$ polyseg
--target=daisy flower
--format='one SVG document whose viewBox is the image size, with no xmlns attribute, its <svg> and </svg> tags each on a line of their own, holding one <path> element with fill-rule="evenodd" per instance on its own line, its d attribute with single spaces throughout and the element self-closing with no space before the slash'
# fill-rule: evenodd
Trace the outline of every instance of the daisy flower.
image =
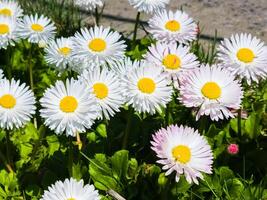
<svg viewBox="0 0 267 200">
<path fill-rule="evenodd" d="M 33 93 L 29 88 L 29 87 L 24 84 L 20 84 L 20 82 L 13 79 L 10 81 L 6 79 L 2 79 L 1 81 L 0 79 L 0 127 L 6 129 L 20 128 L 28 122 L 29 122 L 31 118 L 35 113 L 35 98 Z"/>
<path fill-rule="evenodd" d="M 20 6 L 16 1 L 7 0 L 4 0 L 0 1 L 0 16 L 9 17 L 16 19 L 17 18 L 22 16 L 23 15 L 23 11 Z"/>
<path fill-rule="evenodd" d="M 64 182 L 60 181 L 58 181 L 54 184 L 49 187 L 47 191 L 46 189 L 43 194 L 41 200 L 91 200 L 100 200 L 100 197 L 97 190 L 94 189 L 96 188 L 92 185 L 86 184 L 85 186 L 83 180 L 78 181 L 72 178 L 68 179 L 65 179 Z"/>
<path fill-rule="evenodd" d="M 197 57 L 192 53 L 190 53 L 190 47 L 185 46 L 174 43 L 169 44 L 165 43 L 158 42 L 150 47 L 148 52 L 146 55 L 146 60 L 158 66 L 163 68 L 165 72 L 167 72 L 169 75 L 171 79 L 175 80 L 174 83 L 178 83 L 177 79 L 181 76 L 181 74 L 185 72 L 190 71 L 198 67 L 199 67 L 199 61 L 197 61 Z"/>
<path fill-rule="evenodd" d="M 128 74 L 129 71 L 135 68 L 138 68 L 140 66 L 140 62 L 136 61 L 130 61 L 132 60 L 128 57 L 125 57 L 124 59 L 114 62 L 110 67 L 111 71 L 112 71 L 118 76 L 122 78 L 123 77 Z"/>
<path fill-rule="evenodd" d="M 265 44 L 255 37 L 249 34 L 244 33 L 232 35 L 230 39 L 224 39 L 221 44 L 218 48 L 218 58 L 221 62 L 223 66 L 233 73 L 241 78 L 244 78 L 250 85 L 252 81 L 258 82 L 262 78 L 266 78 L 267 74 L 267 47 Z"/>
<path fill-rule="evenodd" d="M 198 178 L 203 179 L 202 173 L 212 174 L 212 169 L 213 157 L 212 153 L 211 148 L 203 136 L 200 135 L 197 131 L 192 128 L 185 126 L 171 125 L 166 128 L 161 129 L 152 135 L 151 148 L 156 154 L 159 159 L 157 162 L 163 165 L 163 170 L 167 170 L 165 174 L 167 176 L 174 172 L 176 173 L 175 179 L 178 183 L 180 176 L 184 174 L 187 182 L 191 184 L 193 182 L 198 184 Z"/>
<path fill-rule="evenodd" d="M 96 26 L 89 29 L 89 30 L 85 28 L 81 30 L 81 33 L 76 33 L 74 39 L 74 43 L 73 50 L 75 59 L 80 60 L 84 62 L 92 62 L 100 65 L 114 62 L 114 61 L 122 59 L 124 57 L 124 53 L 126 46 L 122 40 L 120 40 L 121 36 L 118 32 L 114 32 L 109 29 L 111 28 L 105 28 L 102 26 L 98 27 Z"/>
<path fill-rule="evenodd" d="M 122 96 L 120 79 L 119 78 L 116 74 L 111 71 L 107 70 L 107 67 L 100 71 L 100 68 L 97 68 L 92 71 L 85 70 L 83 74 L 82 73 L 82 78 L 90 89 L 92 90 L 97 102 L 101 108 L 102 113 L 105 118 L 109 120 L 111 115 L 111 117 L 115 115 L 115 112 L 119 112 L 119 109 L 124 102 L 124 98 Z M 101 117 L 102 119 L 102 114 Z"/>
<path fill-rule="evenodd" d="M 234 116 L 231 110 L 240 108 L 241 100 L 243 96 L 243 92 L 240 84 L 230 72 L 226 69 L 215 65 L 211 66 L 207 65 L 206 66 L 202 65 L 199 69 L 197 69 L 192 72 L 185 75 L 184 80 L 180 82 L 180 101 L 187 107 L 194 107 L 199 109 L 196 116 L 197 121 L 202 115 L 210 116 L 211 120 L 217 121 L 224 118 L 228 119 L 229 117 L 233 118 Z"/>
<path fill-rule="evenodd" d="M 55 131 L 56 134 L 62 134 L 65 130 L 67 136 L 76 136 L 77 132 L 81 133 L 86 131 L 86 128 L 90 128 L 94 121 L 98 115 L 99 111 L 99 107 L 98 107 L 94 97 L 87 88 L 87 86 L 79 81 L 72 79 L 70 80 L 66 80 L 66 84 L 62 81 L 57 81 L 54 86 L 51 87 L 46 90 L 44 95 L 40 101 L 42 108 L 40 112 L 42 117 L 45 119 L 45 125 L 49 126 L 50 129 Z"/>
<path fill-rule="evenodd" d="M 186 13 L 179 10 L 175 12 L 163 10 L 155 14 L 149 21 L 149 31 L 155 39 L 159 40 L 160 41 L 171 43 L 172 42 L 177 42 L 186 44 L 191 41 L 195 40 L 197 35 L 197 24 Z"/>
<path fill-rule="evenodd" d="M 15 44 L 14 42 L 18 40 L 18 36 L 16 31 L 17 27 L 17 23 L 14 19 L 1 16 L 0 17 L 0 49 L 2 48 L 6 49 L 8 45 L 14 46 Z"/>
<path fill-rule="evenodd" d="M 75 5 L 76 5 L 87 10 L 90 10 L 91 11 L 97 8 L 97 7 L 101 7 L 99 8 L 103 7 L 104 3 L 104 0 L 74 0 Z"/>
<path fill-rule="evenodd" d="M 48 63 L 55 66 L 55 68 L 61 71 L 65 70 L 67 67 L 71 67 L 67 65 L 73 64 L 72 63 L 72 42 L 71 38 L 62 38 L 64 37 L 51 41 L 45 49 L 45 54 L 46 52 L 45 59 L 47 62 Z"/>
<path fill-rule="evenodd" d="M 161 107 L 166 107 L 166 104 L 171 101 L 172 93 L 172 87 L 168 85 L 170 85 L 170 81 L 166 78 L 166 74 L 162 73 L 162 68 L 156 67 L 152 64 L 144 61 L 140 61 L 140 66 L 129 71 L 125 77 L 123 77 L 124 82 L 125 86 L 123 88 L 123 93 L 126 99 L 127 105 L 132 105 L 135 110 L 140 113 L 145 112 L 152 114 L 154 114 L 156 111 L 161 112 Z"/>
<path fill-rule="evenodd" d="M 137 9 L 139 13 L 140 12 L 144 12 L 150 14 L 148 13 L 153 13 L 161 9 L 164 9 L 169 2 L 171 0 L 129 0 L 130 5 Z"/>
<path fill-rule="evenodd" d="M 50 40 L 54 39 L 56 28 L 53 22 L 48 18 L 44 16 L 43 15 L 39 16 L 36 14 L 34 15 L 26 16 L 19 22 L 18 33 L 21 38 L 26 39 L 31 43 L 41 43 L 43 46 L 43 43 L 47 44 Z"/>
<path fill-rule="evenodd" d="M 3 77 L 4 78 L 3 70 L 0 69 L 0 81 Z"/>
</svg>

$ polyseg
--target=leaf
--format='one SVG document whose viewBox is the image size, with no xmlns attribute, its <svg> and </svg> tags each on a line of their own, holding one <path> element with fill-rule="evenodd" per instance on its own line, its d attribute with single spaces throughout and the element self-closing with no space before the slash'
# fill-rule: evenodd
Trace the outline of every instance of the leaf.
<svg viewBox="0 0 267 200">
<path fill-rule="evenodd" d="M 120 150 L 122 151 L 118 151 L 111 157 L 112 169 L 112 170 L 116 175 L 120 180 L 121 178 L 122 177 L 126 177 L 126 176 L 128 169 L 128 151 L 126 150 Z"/>
<path fill-rule="evenodd" d="M 102 123 L 103 124 L 99 124 L 96 129 L 97 133 L 100 133 L 98 134 L 104 138 L 108 138 L 107 137 L 106 125 Z"/>
<path fill-rule="evenodd" d="M 261 132 L 260 125 L 259 126 L 260 120 L 259 115 L 256 113 L 251 113 L 251 114 L 245 122 L 245 132 L 248 134 L 249 138 L 253 139 L 259 136 Z"/>
<path fill-rule="evenodd" d="M 48 144 L 48 155 L 51 156 L 57 151 L 59 150 L 60 146 L 60 144 L 57 136 L 55 135 L 50 135 L 52 136 L 48 136 L 47 135 L 46 140 Z"/>
<path fill-rule="evenodd" d="M 229 179 L 230 179 L 234 178 L 234 174 L 232 170 L 230 169 L 228 168 L 230 167 L 220 167 L 219 170 L 219 174 L 221 183 L 225 183 L 223 182 L 226 181 Z"/>
</svg>

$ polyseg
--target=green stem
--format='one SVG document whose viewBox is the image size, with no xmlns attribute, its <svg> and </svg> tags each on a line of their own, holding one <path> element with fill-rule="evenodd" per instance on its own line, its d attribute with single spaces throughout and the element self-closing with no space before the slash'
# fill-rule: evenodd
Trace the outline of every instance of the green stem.
<svg viewBox="0 0 267 200">
<path fill-rule="evenodd" d="M 72 174 L 73 162 L 73 147 L 72 140 L 70 137 L 69 141 L 69 145 L 68 160 L 68 166 L 69 176 L 72 177 L 73 172 Z"/>
<path fill-rule="evenodd" d="M 240 108 L 238 111 L 238 136 L 241 137 L 242 136 L 242 132 L 241 127 L 242 129 L 241 124 L 241 114 L 242 110 Z"/>
<path fill-rule="evenodd" d="M 0 158 L 9 172 L 13 172 L 13 170 L 11 166 L 7 161 L 3 153 L 2 152 L 1 150 L 0 152 Z"/>
<path fill-rule="evenodd" d="M 138 27 L 140 20 L 140 14 L 142 13 L 138 12 L 136 18 L 134 30 L 133 41 L 134 43 L 136 40 Z"/>
<path fill-rule="evenodd" d="M 12 161 L 11 157 L 10 144 L 10 135 L 8 130 L 6 133 L 6 148 L 7 162 L 8 165 L 11 166 L 11 159 Z"/>
<path fill-rule="evenodd" d="M 244 180 L 246 176 L 245 169 L 246 171 L 245 162 L 246 162 L 245 159 L 245 155 L 243 155 L 243 178 Z"/>
<path fill-rule="evenodd" d="M 13 79 L 12 78 L 12 57 L 11 59 L 12 55 L 11 57 L 12 51 L 11 46 L 8 46 L 7 49 L 7 75 L 9 80 Z"/>
<path fill-rule="evenodd" d="M 99 25 L 99 18 L 100 20 L 98 9 L 96 6 L 95 11 L 95 23 L 98 27 Z"/>
<path fill-rule="evenodd" d="M 131 126 L 132 122 L 132 117 L 133 113 L 132 108 L 129 107 L 128 118 L 126 127 L 124 136 L 122 145 L 122 149 L 126 149 L 127 148 L 128 140 L 130 133 Z"/>
<path fill-rule="evenodd" d="M 29 72 L 30 86 L 32 91 L 34 92 L 34 86 L 33 73 L 33 69 L 32 56 L 32 52 L 33 48 L 31 44 L 29 52 L 28 66 L 29 64 Z M 35 128 L 37 129 L 37 119 L 35 116 L 33 119 Z"/>
</svg>

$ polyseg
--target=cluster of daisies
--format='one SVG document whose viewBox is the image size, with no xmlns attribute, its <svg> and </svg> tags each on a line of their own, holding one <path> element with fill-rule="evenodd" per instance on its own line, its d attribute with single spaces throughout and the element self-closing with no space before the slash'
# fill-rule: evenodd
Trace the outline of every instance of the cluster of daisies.
<svg viewBox="0 0 267 200">
<path fill-rule="evenodd" d="M 197 120 L 205 115 L 216 121 L 235 117 L 235 111 L 240 108 L 243 94 L 241 80 L 245 80 L 249 84 L 265 79 L 267 75 L 267 47 L 257 38 L 245 33 L 233 35 L 230 39 L 226 39 L 218 46 L 217 64 L 211 65 L 200 64 L 195 55 L 191 53 L 189 43 L 197 38 L 197 24 L 185 12 L 178 10 L 174 12 L 164 9 L 170 0 L 129 0 L 130 4 L 142 12 L 155 14 L 149 21 L 149 31 L 157 42 L 151 45 L 143 59 L 139 61 L 133 61 L 125 56 L 126 46 L 125 42 L 119 33 L 103 26 L 97 26 L 89 28 L 83 28 L 70 38 L 55 38 L 56 28 L 53 22 L 47 17 L 36 15 L 23 16 L 20 6 L 14 1 L 5 1 L 0 1 L 0 48 L 6 48 L 10 45 L 14 45 L 20 39 L 24 39 L 31 43 L 35 43 L 44 48 L 46 62 L 60 72 L 67 70 L 73 70 L 79 74 L 77 79 L 70 78 L 65 81 L 58 81 L 47 89 L 40 101 L 41 107 L 40 114 L 47 126 L 57 134 L 64 133 L 68 136 L 75 136 L 79 133 L 85 132 L 99 119 L 109 119 L 125 105 L 132 107 L 135 112 L 153 114 L 157 112 L 163 112 L 168 103 L 172 100 L 172 93 L 179 92 L 178 99 L 185 106 L 193 109 Z M 152 150 L 156 152 L 160 164 L 164 165 L 162 169 L 167 170 L 166 175 L 176 172 L 176 182 L 183 173 L 188 182 L 198 183 L 198 178 L 204 179 L 202 173 L 211 173 L 213 160 L 211 149 L 204 137 L 200 135 L 198 131 L 186 126 L 171 125 L 156 132 L 151 142 Z M 6 79 L 0 69 L 0 127 L 6 129 L 20 128 L 32 119 L 35 114 L 35 97 L 29 87 L 19 81 Z M 78 182 L 73 179 L 67 179 L 63 182 L 57 182 L 43 195 L 43 199 L 98 199 L 98 192 L 90 185 L 83 185 L 82 181 Z M 78 5 L 85 5 L 90 10 L 103 6 L 104 1 L 100 0 L 87 1 L 77 0 Z"/>
</svg>

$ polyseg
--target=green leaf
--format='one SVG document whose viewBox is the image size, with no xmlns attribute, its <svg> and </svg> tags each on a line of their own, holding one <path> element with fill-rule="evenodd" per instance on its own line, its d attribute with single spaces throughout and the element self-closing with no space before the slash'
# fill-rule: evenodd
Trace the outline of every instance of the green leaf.
<svg viewBox="0 0 267 200">
<path fill-rule="evenodd" d="M 126 150 L 120 150 L 122 151 L 118 151 L 111 157 L 112 169 L 116 176 L 120 179 L 122 177 L 126 177 L 126 174 L 128 170 L 128 151 Z"/>
<path fill-rule="evenodd" d="M 48 155 L 51 156 L 57 151 L 58 151 L 60 147 L 60 143 L 57 136 L 55 135 L 50 135 L 52 136 L 48 136 L 47 135 L 46 140 L 48 144 Z"/>
<path fill-rule="evenodd" d="M 164 187 L 166 184 L 168 180 L 168 179 L 165 175 L 165 173 L 160 173 L 159 177 L 158 178 L 158 184 L 162 187 Z"/>
<path fill-rule="evenodd" d="M 98 134 L 104 138 L 108 138 L 107 137 L 106 125 L 104 124 L 99 124 L 96 129 L 97 133 L 100 133 Z"/>
<path fill-rule="evenodd" d="M 259 136 L 261 132 L 261 131 L 260 127 L 261 128 L 259 124 L 260 123 L 260 119 L 257 113 L 251 113 L 251 114 L 245 122 L 245 130 L 249 137 L 249 138 L 253 139 Z"/>
</svg>

